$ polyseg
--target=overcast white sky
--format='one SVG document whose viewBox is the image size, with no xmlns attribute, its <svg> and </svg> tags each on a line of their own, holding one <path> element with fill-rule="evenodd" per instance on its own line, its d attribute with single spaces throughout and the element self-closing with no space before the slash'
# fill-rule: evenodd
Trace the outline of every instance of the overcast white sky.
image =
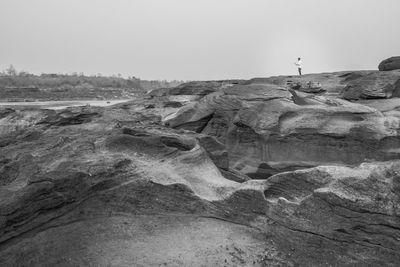
<svg viewBox="0 0 400 267">
<path fill-rule="evenodd" d="M 35 73 L 82 72 L 89 74 L 101 73 L 106 75 L 120 73 L 125 76 L 131 75 L 145 79 L 161 79 L 200 80 L 296 74 L 294 63 L 299 55 L 303 59 L 303 73 L 363 69 L 376 69 L 380 61 L 393 55 L 400 55 L 400 0 L 163 0 L 0 0 L 0 69 L 4 69 L 11 63 L 18 69 Z"/>
</svg>

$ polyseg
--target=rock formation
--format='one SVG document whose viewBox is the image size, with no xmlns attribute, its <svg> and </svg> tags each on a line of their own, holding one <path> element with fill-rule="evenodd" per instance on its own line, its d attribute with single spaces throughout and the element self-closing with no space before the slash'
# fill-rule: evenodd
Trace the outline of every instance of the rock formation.
<svg viewBox="0 0 400 267">
<path fill-rule="evenodd" d="M 400 104 L 396 104 L 393 91 L 390 99 L 357 100 L 349 102 L 337 96 L 350 84 L 362 83 L 369 85 L 380 79 L 394 85 L 395 71 L 381 76 L 373 72 L 342 72 L 338 73 L 305 75 L 301 79 L 319 83 L 326 93 L 316 94 L 288 88 L 287 83 L 292 77 L 275 77 L 245 81 L 194 82 L 173 89 L 158 90 L 129 102 L 104 108 L 78 107 L 59 110 L 0 109 L 0 266 L 327 266 L 397 266 L 400 261 L 400 157 Z M 380 86 L 378 81 L 370 90 Z"/>
<path fill-rule="evenodd" d="M 384 60 L 380 63 L 378 67 L 379 71 L 389 71 L 393 70 L 400 69 L 400 56 L 396 56 Z"/>
<path fill-rule="evenodd" d="M 165 123 L 174 128 L 190 130 L 214 136 L 227 146 L 230 165 L 234 168 L 254 178 L 264 178 L 281 171 L 291 170 L 324 164 L 337 164 L 356 165 L 368 160 L 386 160 L 400 157 L 396 149 L 400 148 L 400 140 L 396 129 L 399 124 L 399 118 L 397 113 L 385 114 L 366 106 L 341 100 L 321 96 L 303 95 L 273 85 L 261 84 L 252 84 L 248 85 L 236 85 L 206 96 L 197 102 L 182 108 L 176 113 L 165 118 Z"/>
<path fill-rule="evenodd" d="M 389 98 L 396 97 L 400 97 L 400 71 L 399 70 L 395 71 L 379 72 L 374 72 L 364 76 L 356 77 L 348 82 L 342 93 L 343 98 L 348 100 L 365 99 Z"/>
</svg>

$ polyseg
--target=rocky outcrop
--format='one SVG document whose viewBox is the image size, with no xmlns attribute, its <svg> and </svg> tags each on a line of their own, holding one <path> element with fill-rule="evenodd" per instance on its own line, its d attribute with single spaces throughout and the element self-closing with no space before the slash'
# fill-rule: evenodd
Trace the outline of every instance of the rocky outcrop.
<svg viewBox="0 0 400 267">
<path fill-rule="evenodd" d="M 224 80 L 222 81 L 195 81 L 182 84 L 176 87 L 170 88 L 162 88 L 153 90 L 148 94 L 151 96 L 179 95 L 187 95 L 204 96 L 211 93 L 215 92 L 223 88 L 231 86 L 233 84 L 239 84 L 245 82 L 241 80 Z"/>
<path fill-rule="evenodd" d="M 77 107 L 54 111 L 47 110 L 1 109 L 0 117 L 0 266 L 289 266 L 397 266 L 400 261 L 400 186 L 399 140 L 400 108 L 391 99 L 362 101 L 354 103 L 328 95 L 316 95 L 293 90 L 271 83 L 255 81 L 238 84 L 227 82 L 221 87 L 196 98 L 166 95 L 143 97 L 107 108 Z M 365 76 L 358 73 L 333 74 L 336 84 L 352 82 Z"/>
<path fill-rule="evenodd" d="M 398 56 L 394 57 L 392 57 L 384 60 L 380 63 L 378 67 L 379 71 L 389 71 L 393 70 L 400 69 L 400 57 Z"/>
<path fill-rule="evenodd" d="M 274 84 L 284 88 L 288 88 L 308 93 L 325 93 L 324 95 L 341 97 L 347 100 L 372 99 L 379 99 L 397 97 L 400 95 L 399 91 L 400 81 L 400 72 L 398 71 L 383 72 L 375 71 L 350 71 L 346 72 L 327 73 L 317 74 L 308 74 L 300 76 L 280 76 L 265 78 L 255 78 L 248 81 L 247 84 Z"/>
<path fill-rule="evenodd" d="M 307 74 L 300 76 L 276 76 L 265 78 L 254 78 L 248 81 L 247 84 L 274 84 L 286 88 L 292 88 L 293 85 L 299 89 L 303 88 L 305 92 L 310 91 L 310 93 L 318 93 L 325 92 L 332 95 L 338 95 L 346 86 L 349 81 L 355 77 L 361 77 L 371 72 L 372 71 L 354 71 L 350 72 L 339 72 L 329 73 L 311 74 Z"/>
<path fill-rule="evenodd" d="M 184 107 L 174 114 L 165 118 L 165 123 L 171 127 L 181 129 L 186 129 L 217 137 L 227 147 L 230 166 L 254 178 L 266 178 L 271 175 L 286 170 L 291 170 L 324 164 L 338 164 L 353 165 L 361 163 L 367 160 L 385 160 L 399 157 L 396 149 L 400 148 L 400 140 L 397 133 L 400 118 L 395 114 L 383 114 L 375 109 L 341 100 L 318 96 L 302 95 L 298 93 L 291 94 L 288 90 L 274 85 L 259 85 L 253 84 L 232 87 L 206 96 L 198 102 Z"/>
<path fill-rule="evenodd" d="M 318 93 L 325 92 L 325 91 L 320 83 L 314 83 L 310 81 L 309 81 L 305 83 L 300 82 L 292 83 L 289 84 L 290 88 L 293 89 L 301 91 L 307 93 Z"/>
<path fill-rule="evenodd" d="M 355 77 L 347 83 L 347 86 L 343 89 L 342 93 L 342 97 L 347 100 L 370 99 L 389 98 L 396 97 L 400 97 L 400 71 L 391 71 L 389 72 L 375 72 L 359 77 Z"/>
<path fill-rule="evenodd" d="M 170 209 L 179 210 L 174 195 L 176 190 L 201 205 L 199 198 L 214 201 L 220 200 L 237 186 L 237 183 L 225 179 L 210 159 L 207 151 L 216 159 L 217 165 L 224 167 L 224 153 L 219 153 L 215 147 L 210 147 L 215 141 L 210 137 L 201 136 L 197 137 L 176 133 L 155 127 L 143 128 L 143 124 L 136 124 L 137 128 L 125 127 L 124 124 L 131 125 L 135 115 L 131 115 L 127 121 L 123 120 L 126 109 L 114 109 L 104 114 L 87 107 L 53 112 L 39 111 L 35 114 L 31 114 L 29 128 L 12 128 L 8 131 L 1 131 L 1 138 L 14 134 L 14 141 L 3 145 L 1 153 L 0 186 L 0 252 L 0 266 L 26 265 L 30 262 L 36 265 L 50 265 L 58 263 L 54 258 L 43 259 L 40 254 L 32 258 L 26 256 L 5 256 L 5 250 L 17 242 L 17 249 L 26 244 L 23 240 L 33 234 L 45 232 L 54 227 L 64 229 L 62 225 L 69 225 L 77 220 L 88 221 L 99 216 L 105 218 L 102 228 L 107 225 L 109 217 L 115 218 L 103 212 L 104 206 L 96 207 L 96 198 L 103 194 L 112 194 L 105 198 L 115 201 L 113 205 L 119 206 L 128 203 L 122 198 L 132 195 L 140 202 L 128 206 L 134 214 L 141 210 L 148 212 L 156 212 L 154 204 L 149 203 L 157 198 L 156 191 L 152 192 L 151 200 L 148 204 L 142 194 L 147 191 L 152 191 L 151 187 L 157 185 L 162 192 L 162 187 L 171 188 L 170 203 L 166 202 L 161 191 L 159 214 Z M 3 119 L 11 124 L 15 117 L 27 114 L 9 110 Z M 75 230 L 84 235 L 88 232 L 83 227 Z M 36 132 L 35 138 L 26 137 L 28 132 Z M 108 211 L 123 212 L 115 206 Z M 129 187 L 135 188 L 135 192 L 130 190 L 122 194 Z M 116 200 L 113 194 L 117 194 L 120 199 Z M 113 121 L 116 116 L 120 121 Z M 34 246 L 28 249 L 39 249 Z M 39 257 L 41 262 L 35 262 Z M 51 237 L 44 234 L 46 239 Z M 76 260 L 81 260 L 77 255 Z M 79 265 L 85 264 L 81 261 Z"/>
<path fill-rule="evenodd" d="M 335 266 L 346 266 L 357 265 L 361 261 L 368 258 L 364 264 L 374 266 L 379 265 L 379 258 L 385 255 L 393 257 L 383 265 L 394 266 L 399 259 L 400 233 L 400 222 L 399 218 L 400 206 L 400 189 L 399 185 L 400 173 L 399 161 L 394 162 L 372 163 L 365 163 L 356 168 L 326 166 L 275 175 L 265 182 L 251 181 L 242 186 L 248 190 L 262 190 L 265 197 L 265 214 L 270 219 L 272 224 L 282 228 L 283 239 L 289 242 L 288 246 L 297 246 L 300 238 L 304 251 L 296 253 L 299 265 L 309 265 L 306 258 L 312 258 L 308 253 L 311 247 L 314 253 L 326 254 L 327 247 L 345 255 L 352 254 L 353 263 L 346 262 L 345 258 L 332 254 L 321 260 L 316 266 L 328 265 L 329 261 L 333 260 Z"/>
</svg>

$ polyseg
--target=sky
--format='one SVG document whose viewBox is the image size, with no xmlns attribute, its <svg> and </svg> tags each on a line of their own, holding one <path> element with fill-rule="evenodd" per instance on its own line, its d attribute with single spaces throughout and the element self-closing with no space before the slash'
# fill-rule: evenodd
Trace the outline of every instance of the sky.
<svg viewBox="0 0 400 267">
<path fill-rule="evenodd" d="M 316 73 L 349 70 L 376 69 L 380 61 L 391 56 L 400 55 L 399 13 L 400 0 L 165 0 L 0 0 L 0 71 L 11 64 L 19 71 L 23 70 L 33 73 L 63 73 L 82 72 L 89 75 L 100 73 L 104 75 L 120 74 L 144 79 L 191 80 L 206 80 L 261 77 L 296 74 L 297 70 L 294 63 L 299 56 L 303 62 L 303 73 Z"/>
</svg>

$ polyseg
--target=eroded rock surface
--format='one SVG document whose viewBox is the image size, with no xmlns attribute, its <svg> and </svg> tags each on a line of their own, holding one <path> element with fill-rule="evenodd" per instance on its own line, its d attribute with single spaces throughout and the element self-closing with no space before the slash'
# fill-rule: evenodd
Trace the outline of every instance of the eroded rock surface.
<svg viewBox="0 0 400 267">
<path fill-rule="evenodd" d="M 263 84 L 274 84 L 281 87 L 290 88 L 308 93 L 316 93 L 320 94 L 326 91 L 326 95 L 341 97 L 347 100 L 372 99 L 381 99 L 386 98 L 399 97 L 400 83 L 400 74 L 399 70 L 395 70 L 384 72 L 376 71 L 354 71 L 316 74 L 308 74 L 300 76 L 280 76 L 265 78 L 255 78 L 248 81 L 247 83 L 254 84 L 254 83 Z"/>
<path fill-rule="evenodd" d="M 288 89 L 270 81 L 225 81 L 222 86 L 211 83 L 214 89 L 196 94 L 196 83 L 191 83 L 188 90 L 177 89 L 176 95 L 156 94 L 106 108 L 78 107 L 58 111 L 2 109 L 0 113 L 0 266 L 323 266 L 397 266 L 400 261 L 400 199 L 399 126 L 400 110 L 394 99 L 374 100 L 383 102 L 353 103 L 331 96 L 339 86 L 366 75 L 336 73 L 314 78 L 324 82 L 327 94 L 318 96 Z"/>
<path fill-rule="evenodd" d="M 301 235 L 305 255 L 309 250 L 326 251 L 327 247 L 335 248 L 338 254 L 327 257 L 336 257 L 334 265 L 359 265 L 359 260 L 369 258 L 367 265 L 376 266 L 379 262 L 374 260 L 383 257 L 388 257 L 387 262 L 383 265 L 394 266 L 399 259 L 400 231 L 400 222 L 399 218 L 400 206 L 400 192 L 399 188 L 400 174 L 400 166 L 398 161 L 378 163 L 366 163 L 354 168 L 327 166 L 279 174 L 272 177 L 265 182 L 253 181 L 246 183 L 243 188 L 263 190 L 266 203 L 266 216 L 280 227 L 288 229 L 292 236 L 285 237 L 291 245 L 296 245 Z M 298 258 L 303 258 L 302 254 L 297 251 Z M 315 240 L 319 240 L 320 245 L 315 244 Z M 284 236 L 289 232 L 281 231 Z M 352 261 L 346 263 L 346 259 Z"/>
<path fill-rule="evenodd" d="M 300 76 L 276 76 L 265 78 L 255 78 L 248 81 L 248 83 L 253 84 L 273 84 L 277 85 L 281 87 L 289 88 L 293 85 L 300 85 L 299 88 L 304 87 L 307 91 L 311 86 L 311 88 L 315 87 L 319 89 L 318 91 L 314 90 L 313 93 L 318 92 L 326 92 L 329 94 L 337 95 L 341 93 L 344 88 L 346 87 L 348 82 L 357 77 L 361 77 L 374 71 L 349 71 L 345 72 L 324 73 L 314 74 L 307 74 Z"/>
<path fill-rule="evenodd" d="M 275 85 L 258 84 L 237 85 L 206 96 L 197 102 L 185 106 L 174 114 L 165 117 L 165 123 L 171 127 L 181 129 L 186 129 L 217 137 L 227 147 L 230 166 L 254 178 L 265 178 L 273 174 L 286 170 L 291 170 L 324 164 L 335 164 L 354 165 L 370 160 L 385 160 L 398 158 L 400 145 L 398 133 L 399 117 L 397 113 L 382 113 L 375 109 L 362 105 L 334 98 L 297 93 Z"/>
<path fill-rule="evenodd" d="M 357 78 L 357 77 L 348 82 L 342 93 L 342 97 L 349 100 L 366 99 L 391 98 L 400 96 L 400 71 L 396 71 L 378 72 L 374 72 Z"/>
</svg>

